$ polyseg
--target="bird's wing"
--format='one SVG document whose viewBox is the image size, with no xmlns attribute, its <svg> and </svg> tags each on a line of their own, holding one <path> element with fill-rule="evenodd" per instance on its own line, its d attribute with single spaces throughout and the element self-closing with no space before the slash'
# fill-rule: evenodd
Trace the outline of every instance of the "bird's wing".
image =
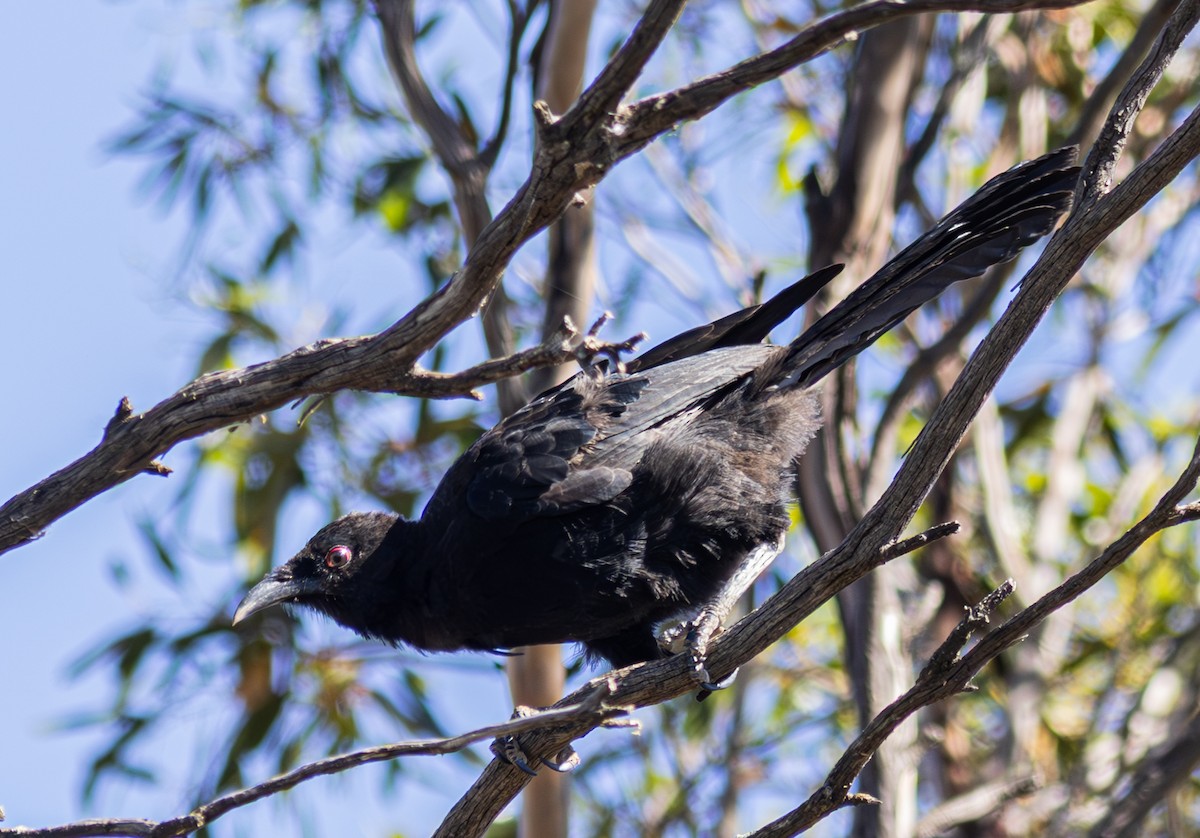
<svg viewBox="0 0 1200 838">
<path fill-rule="evenodd" d="M 556 390 L 522 408 L 485 434 L 463 456 L 453 470 L 466 470 L 462 480 L 466 504 L 470 511 L 487 520 L 523 520 L 542 514 L 554 514 L 613 498 L 629 484 L 631 477 L 626 469 L 580 467 L 577 458 L 582 448 L 595 438 L 601 426 L 620 417 L 631 403 L 635 403 L 646 381 L 637 378 L 609 379 L 593 384 L 582 378 Z"/>
<path fill-rule="evenodd" d="M 527 405 L 484 434 L 449 470 L 427 506 L 425 514 L 455 514 L 464 501 L 471 513 L 487 521 L 516 523 L 540 516 L 559 515 L 612 500 L 631 484 L 632 470 L 656 436 L 655 429 L 671 423 L 689 420 L 707 401 L 782 350 L 768 346 L 741 346 L 711 351 L 633 374 L 592 378 L 585 372 Z"/>
</svg>

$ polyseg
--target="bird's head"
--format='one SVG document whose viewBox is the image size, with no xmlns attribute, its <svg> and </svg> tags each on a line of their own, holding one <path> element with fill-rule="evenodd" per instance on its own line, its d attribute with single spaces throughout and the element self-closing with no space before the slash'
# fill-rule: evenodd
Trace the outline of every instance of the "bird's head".
<svg viewBox="0 0 1200 838">
<path fill-rule="evenodd" d="M 378 583 L 379 571 L 384 562 L 371 561 L 384 543 L 398 521 L 397 515 L 373 512 L 348 514 L 323 528 L 290 560 L 270 572 L 250 590 L 236 610 L 233 621 L 235 625 L 253 614 L 276 604 L 305 605 L 321 611 L 347 627 L 364 634 L 374 633 L 363 622 L 364 612 L 360 604 L 369 599 L 369 589 Z"/>
</svg>

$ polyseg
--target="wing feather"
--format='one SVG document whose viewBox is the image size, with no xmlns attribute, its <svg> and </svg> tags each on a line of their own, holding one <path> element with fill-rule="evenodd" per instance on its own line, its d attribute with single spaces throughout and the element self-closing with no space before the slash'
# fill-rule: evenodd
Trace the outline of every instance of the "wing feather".
<svg viewBox="0 0 1200 838">
<path fill-rule="evenodd" d="M 654 428 L 692 420 L 697 407 L 783 350 L 768 346 L 738 346 L 707 351 L 697 356 L 659 365 L 634 374 L 592 377 L 584 373 L 523 407 L 482 436 L 446 474 L 422 516 L 428 518 L 443 512 L 452 516 L 464 500 L 468 509 L 484 521 L 516 524 L 540 516 L 560 515 L 611 501 L 630 485 L 633 469 L 656 436 Z"/>
</svg>

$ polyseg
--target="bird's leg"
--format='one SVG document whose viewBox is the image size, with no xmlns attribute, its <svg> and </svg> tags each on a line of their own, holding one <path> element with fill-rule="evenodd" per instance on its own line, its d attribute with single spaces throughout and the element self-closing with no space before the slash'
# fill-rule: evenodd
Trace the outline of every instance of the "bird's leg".
<svg viewBox="0 0 1200 838">
<path fill-rule="evenodd" d="M 537 772 L 530 763 L 516 735 L 499 737 L 492 742 L 490 749 L 495 756 L 532 776 L 536 776 Z M 570 772 L 580 764 L 580 758 L 572 745 L 568 744 L 553 757 L 541 759 L 542 764 L 554 771 L 561 773 Z M 537 709 L 522 705 L 516 705 L 511 718 L 524 718 L 536 713 Z"/>
<path fill-rule="evenodd" d="M 723 621 L 740 598 L 782 550 L 784 542 L 782 534 L 776 542 L 759 544 L 746 555 L 725 585 L 712 599 L 702 605 L 692 618 L 682 623 L 669 627 L 659 635 L 660 647 L 676 654 L 687 649 L 691 656 L 694 677 L 705 692 L 727 688 L 737 675 L 736 670 L 721 681 L 713 682 L 705 665 L 709 643 L 721 630 Z"/>
</svg>

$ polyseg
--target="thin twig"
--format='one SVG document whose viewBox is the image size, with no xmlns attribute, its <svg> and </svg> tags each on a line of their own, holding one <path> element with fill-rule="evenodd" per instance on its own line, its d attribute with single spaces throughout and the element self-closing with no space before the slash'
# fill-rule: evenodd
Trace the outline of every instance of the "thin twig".
<svg viewBox="0 0 1200 838">
<path fill-rule="evenodd" d="M 465 397 L 477 399 L 483 398 L 474 388 L 519 374 L 526 371 L 551 367 L 575 361 L 587 366 L 597 356 L 603 356 L 612 361 L 614 369 L 621 370 L 620 354 L 632 352 L 647 336 L 643 331 L 623 341 L 611 342 L 600 340 L 596 334 L 602 323 L 598 323 L 582 336 L 568 319 L 554 336 L 545 342 L 529 349 L 522 350 L 504 358 L 490 360 L 452 374 L 423 371 L 410 374 L 403 379 L 405 392 L 421 391 L 426 398 L 446 398 Z"/>
<path fill-rule="evenodd" d="M 520 53 L 520 45 L 530 19 L 529 9 L 522 9 L 515 0 L 508 0 L 510 23 L 510 32 L 504 82 L 502 87 L 501 102 L 501 109 L 496 127 L 492 136 L 479 152 L 479 159 L 489 169 L 493 167 L 507 135 L 511 114 L 516 78 L 519 69 Z"/>
<path fill-rule="evenodd" d="M 361 765 L 415 755 L 442 755 L 457 752 L 476 742 L 586 721 L 591 727 L 618 723 L 631 712 L 629 707 L 608 705 L 607 701 L 616 689 L 615 680 L 603 680 L 577 704 L 538 711 L 498 724 L 491 725 L 452 737 L 409 741 L 365 749 L 313 762 L 259 784 L 221 796 L 194 809 L 186 815 L 159 822 L 140 819 L 94 819 L 42 829 L 19 827 L 0 830 L 0 838 L 80 838 L 84 836 L 119 835 L 158 838 L 186 835 L 206 827 L 222 815 L 316 777 L 342 772 Z"/>
</svg>

